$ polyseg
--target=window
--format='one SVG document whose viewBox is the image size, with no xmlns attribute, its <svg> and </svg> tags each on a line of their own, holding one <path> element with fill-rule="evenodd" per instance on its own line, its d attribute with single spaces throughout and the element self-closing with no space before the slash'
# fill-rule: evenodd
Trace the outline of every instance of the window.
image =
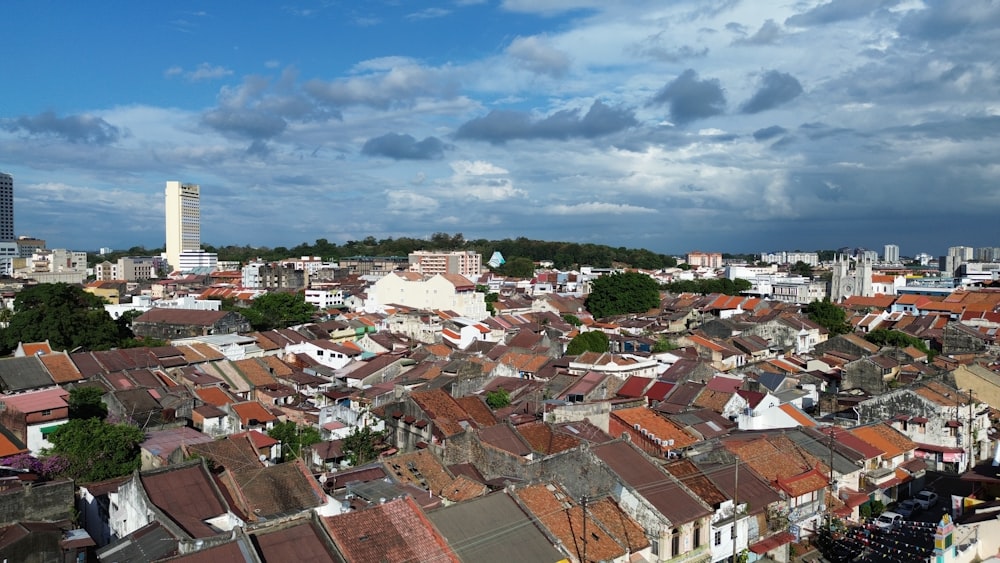
<svg viewBox="0 0 1000 563">
<path fill-rule="evenodd" d="M 721 530 L 716 530 L 714 534 L 714 545 L 716 546 L 720 546 L 722 537 Z"/>
<path fill-rule="evenodd" d="M 696 522 L 694 526 L 693 533 L 693 548 L 697 549 L 701 546 L 701 542 L 700 538 L 701 534 L 701 522 Z"/>
<path fill-rule="evenodd" d="M 680 532 L 679 528 L 675 528 L 672 532 L 671 537 L 671 552 L 672 556 L 676 556 L 680 555 Z"/>
<path fill-rule="evenodd" d="M 659 544 L 657 539 L 652 539 L 651 542 L 651 554 L 655 556 L 659 556 Z"/>
<path fill-rule="evenodd" d="M 51 409 L 46 409 L 41 412 L 42 417 L 43 416 L 50 416 L 52 413 Z"/>
</svg>

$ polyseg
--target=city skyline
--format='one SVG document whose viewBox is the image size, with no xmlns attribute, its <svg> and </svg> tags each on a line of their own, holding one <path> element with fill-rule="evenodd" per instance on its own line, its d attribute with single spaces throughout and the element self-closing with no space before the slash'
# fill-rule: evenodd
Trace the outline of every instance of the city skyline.
<svg viewBox="0 0 1000 563">
<path fill-rule="evenodd" d="M 0 170 L 14 175 L 18 231 L 62 246 L 123 248 L 164 245 L 163 182 L 176 178 L 202 186 L 202 242 L 213 245 L 292 246 L 322 238 L 336 242 L 462 231 L 469 240 L 515 238 L 607 244 L 678 254 L 693 250 L 737 253 L 899 245 L 901 255 L 943 255 L 949 246 L 1000 247 L 993 219 L 1000 207 L 993 189 L 1000 172 L 994 162 L 1000 132 L 997 69 L 989 48 L 1000 22 L 1000 7 L 991 2 L 804 2 L 788 4 L 715 1 L 603 3 L 590 0 L 459 0 L 408 7 L 373 3 L 356 6 L 303 2 L 278 6 L 209 6 L 187 1 L 149 7 L 16 4 L 6 10 L 8 41 L 20 49 L 0 66 L 11 87 L 0 110 Z"/>
</svg>

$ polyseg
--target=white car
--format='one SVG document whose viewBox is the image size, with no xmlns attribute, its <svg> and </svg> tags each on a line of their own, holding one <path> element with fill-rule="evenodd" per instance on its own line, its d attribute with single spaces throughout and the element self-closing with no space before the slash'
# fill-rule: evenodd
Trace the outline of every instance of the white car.
<svg viewBox="0 0 1000 563">
<path fill-rule="evenodd" d="M 936 505 L 938 501 L 938 495 L 934 492 L 925 490 L 918 493 L 914 498 L 921 507 L 921 508 L 926 510 Z"/>
<path fill-rule="evenodd" d="M 901 514 L 894 512 L 888 511 L 881 514 L 875 521 L 875 526 L 880 529 L 885 530 L 891 530 L 899 528 L 902 524 L 903 518 Z"/>
</svg>

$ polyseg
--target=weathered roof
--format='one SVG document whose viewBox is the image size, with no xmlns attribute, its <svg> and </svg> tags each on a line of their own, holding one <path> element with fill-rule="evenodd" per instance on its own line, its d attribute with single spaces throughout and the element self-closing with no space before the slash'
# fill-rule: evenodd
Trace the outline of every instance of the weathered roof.
<svg viewBox="0 0 1000 563">
<path fill-rule="evenodd" d="M 51 386 L 55 383 L 39 357 L 35 356 L 8 358 L 0 360 L 0 386 L 4 392 L 15 392 Z"/>
<path fill-rule="evenodd" d="M 384 561 L 432 561 L 459 563 L 459 559 L 440 534 L 410 497 L 403 497 L 363 509 L 325 518 L 323 522 L 334 541 L 349 562 L 356 563 L 380 563 Z"/>
<path fill-rule="evenodd" d="M 178 325 L 212 326 L 228 315 L 229 311 L 218 311 L 187 309 L 171 309 L 158 307 L 148 310 L 132 322 L 145 323 L 152 323 Z"/>
<path fill-rule="evenodd" d="M 214 486 L 211 477 L 200 462 L 184 466 L 169 466 L 163 470 L 140 474 L 140 479 L 150 501 L 193 537 L 200 538 L 215 536 L 217 532 L 207 525 L 204 521 L 226 513 L 227 508 Z"/>
<path fill-rule="evenodd" d="M 68 400 L 69 392 L 62 388 L 58 387 L 53 388 L 33 391 L 11 395 L 0 395 L 0 402 L 25 414 L 32 413 L 44 410 L 64 408 L 68 407 Z"/>
<path fill-rule="evenodd" d="M 511 561 L 559 561 L 565 556 L 554 548 L 537 526 L 509 495 L 503 492 L 457 504 L 431 512 L 428 517 L 452 546 L 456 546 L 456 552 L 463 561 L 489 563 L 507 563 Z"/>
<path fill-rule="evenodd" d="M 231 474 L 247 503 L 248 507 L 258 518 L 298 512 L 325 504 L 326 500 L 325 495 L 316 481 L 308 472 L 300 460 L 264 467 L 245 469 Z"/>
<path fill-rule="evenodd" d="M 625 483 L 643 497 L 674 526 L 693 521 L 713 513 L 712 509 L 683 489 L 675 479 L 664 472 L 651 462 L 629 443 L 622 441 L 617 441 L 593 446 L 592 451 Z"/>
<path fill-rule="evenodd" d="M 340 562 L 345 560 L 336 552 L 327 534 L 309 519 L 304 519 L 284 525 L 266 527 L 255 531 L 251 534 L 264 561 L 278 561 L 308 563 Z"/>
<path fill-rule="evenodd" d="M 48 371 L 54 381 L 58 384 L 70 383 L 84 378 L 70 359 L 69 355 L 63 352 L 57 352 L 39 357 L 42 363 Z"/>
</svg>

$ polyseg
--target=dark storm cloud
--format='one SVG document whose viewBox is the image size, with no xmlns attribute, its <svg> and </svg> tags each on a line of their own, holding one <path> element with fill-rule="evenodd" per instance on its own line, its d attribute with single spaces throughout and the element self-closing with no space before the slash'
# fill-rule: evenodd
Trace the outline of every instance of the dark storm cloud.
<svg viewBox="0 0 1000 563">
<path fill-rule="evenodd" d="M 699 80 L 696 72 L 692 69 L 688 69 L 678 77 L 658 92 L 649 103 L 649 105 L 661 105 L 668 104 L 671 118 L 675 123 L 682 124 L 724 113 L 726 103 L 724 91 L 717 79 Z"/>
<path fill-rule="evenodd" d="M 884 0 L 880 1 L 866 0 L 833 0 L 827 3 L 822 4 L 805 12 L 787 18 L 785 24 L 790 26 L 805 27 L 861 18 L 880 8 L 897 4 L 896 0 Z"/>
<path fill-rule="evenodd" d="M 22 131 L 30 135 L 51 136 L 62 138 L 72 143 L 83 143 L 101 145 L 107 145 L 118 141 L 122 136 L 122 131 L 99 117 L 88 115 L 73 115 L 61 117 L 50 111 L 41 113 L 35 116 L 23 116 L 13 119 L 6 119 L 0 120 L 0 128 L 12 132 Z"/>
<path fill-rule="evenodd" d="M 387 134 L 367 140 L 361 149 L 361 153 L 370 156 L 383 156 L 398 160 L 430 160 L 443 158 L 444 150 L 449 147 L 442 141 L 435 137 L 428 137 L 418 142 L 413 136 L 406 134 L 387 133 Z"/>
<path fill-rule="evenodd" d="M 206 125 L 225 134 L 234 134 L 238 136 L 256 140 L 271 138 L 283 132 L 288 127 L 285 119 L 279 116 L 250 109 L 219 108 L 208 112 L 202 116 L 202 122 Z"/>
<path fill-rule="evenodd" d="M 758 141 L 765 141 L 784 134 L 788 131 L 780 126 L 775 125 L 770 127 L 759 129 L 753 132 L 754 139 Z"/>
<path fill-rule="evenodd" d="M 965 0 L 961 2 L 930 3 L 926 9 L 910 11 L 900 23 L 899 30 L 902 35 L 925 40 L 942 40 L 962 34 L 984 30 L 991 31 L 1000 26 L 1000 5 L 990 0 Z"/>
<path fill-rule="evenodd" d="M 789 74 L 772 70 L 767 72 L 762 76 L 758 89 L 750 99 L 745 102 L 741 108 L 741 113 L 752 114 L 774 108 L 788 102 L 799 96 L 804 91 L 798 80 Z"/>
<path fill-rule="evenodd" d="M 455 134 L 455 138 L 482 140 L 497 144 L 516 139 L 553 139 L 564 140 L 577 137 L 594 138 L 617 132 L 636 125 L 637 121 L 632 110 L 624 107 L 612 107 L 596 100 L 586 114 L 581 117 L 579 110 L 562 110 L 540 120 L 533 121 L 530 115 L 524 112 L 505 110 L 495 110 L 483 117 L 470 120 L 459 127 Z"/>
</svg>

